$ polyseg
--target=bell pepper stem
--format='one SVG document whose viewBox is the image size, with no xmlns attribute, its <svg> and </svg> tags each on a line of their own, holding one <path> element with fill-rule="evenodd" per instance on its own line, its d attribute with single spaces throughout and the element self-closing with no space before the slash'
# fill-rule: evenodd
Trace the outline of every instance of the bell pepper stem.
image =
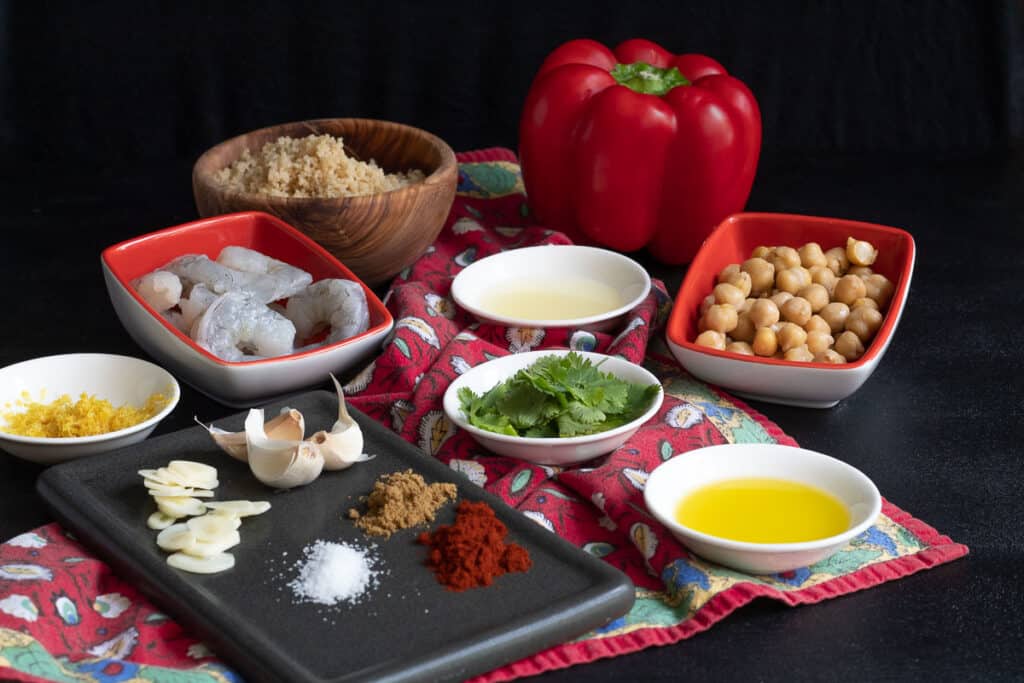
<svg viewBox="0 0 1024 683">
<path fill-rule="evenodd" d="M 672 89 L 679 86 L 687 86 L 691 84 L 676 67 L 659 68 L 641 61 L 629 64 L 616 64 L 610 73 L 618 84 L 622 85 L 642 94 L 650 94 L 658 96 L 663 96 Z"/>
</svg>

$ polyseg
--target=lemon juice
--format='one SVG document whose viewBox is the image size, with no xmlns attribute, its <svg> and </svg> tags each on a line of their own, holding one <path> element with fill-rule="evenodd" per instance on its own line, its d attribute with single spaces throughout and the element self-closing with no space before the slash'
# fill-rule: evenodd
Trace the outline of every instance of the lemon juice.
<svg viewBox="0 0 1024 683">
<path fill-rule="evenodd" d="M 851 516 L 845 504 L 832 495 L 818 488 L 798 482 L 768 478 L 736 478 L 713 483 L 700 488 L 682 499 L 675 510 L 675 519 L 681 524 L 699 532 L 732 540 L 757 543 L 785 543 L 810 541 L 830 537 L 848 530 Z"/>
<path fill-rule="evenodd" d="M 580 277 L 559 277 L 544 279 L 532 278 L 528 281 L 520 281 L 494 288 L 481 296 L 480 307 L 493 314 L 505 317 L 545 321 L 575 319 L 601 314 L 618 308 L 623 305 L 623 299 L 618 290 L 605 283 L 593 279 Z"/>
</svg>

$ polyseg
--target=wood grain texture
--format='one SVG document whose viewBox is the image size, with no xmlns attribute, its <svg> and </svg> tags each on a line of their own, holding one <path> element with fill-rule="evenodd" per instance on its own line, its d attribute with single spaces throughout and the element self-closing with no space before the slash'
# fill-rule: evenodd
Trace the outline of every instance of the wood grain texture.
<svg viewBox="0 0 1024 683">
<path fill-rule="evenodd" d="M 193 191 L 198 212 L 202 217 L 249 210 L 264 211 L 279 217 L 320 243 L 370 286 L 382 284 L 415 261 L 436 238 L 444 223 L 454 198 L 458 173 L 454 152 L 442 139 L 416 128 L 388 121 L 351 118 L 335 118 L 289 123 L 268 127 L 232 138 L 206 151 L 194 164 L 192 176 Z M 284 136 L 299 138 L 313 134 L 328 134 L 342 137 L 348 151 L 364 161 L 374 159 L 387 173 L 418 168 L 428 175 L 425 180 L 394 191 L 365 196 L 332 199 L 280 197 L 230 191 L 214 179 L 215 172 L 237 160 L 246 148 L 255 153 L 265 144 Z"/>
</svg>

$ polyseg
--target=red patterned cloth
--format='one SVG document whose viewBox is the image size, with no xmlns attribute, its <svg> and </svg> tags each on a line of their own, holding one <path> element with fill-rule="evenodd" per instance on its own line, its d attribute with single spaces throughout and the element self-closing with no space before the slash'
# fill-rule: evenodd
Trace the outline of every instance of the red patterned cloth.
<svg viewBox="0 0 1024 683">
<path fill-rule="evenodd" d="M 501 250 L 540 244 L 568 243 L 562 234 L 531 225 L 514 154 L 507 150 L 496 149 L 460 154 L 460 190 L 441 236 L 420 260 L 396 278 L 386 300 L 397 327 L 380 355 L 345 387 L 351 403 L 552 531 L 624 571 L 636 585 L 636 605 L 629 613 L 598 630 L 478 677 L 478 681 L 501 681 L 678 641 L 705 629 L 760 595 L 793 605 L 811 603 L 876 585 L 962 556 L 968 550 L 887 502 L 878 523 L 834 556 L 812 566 L 773 576 L 748 576 L 693 557 L 645 511 L 642 493 L 648 474 L 663 461 L 702 446 L 733 442 L 796 443 L 747 405 L 688 376 L 665 351 L 661 327 L 671 303 L 661 283 L 610 335 L 568 329 L 538 330 L 479 325 L 448 298 L 451 280 L 466 265 Z M 19 681 L 76 680 L 82 681 L 175 680 L 190 683 L 234 680 L 238 676 L 53 524 L 0 544 L 0 678 Z M 444 391 L 458 373 L 496 356 L 527 350 L 560 347 L 617 354 L 648 367 L 662 382 L 666 396 L 660 412 L 616 452 L 570 469 L 534 465 L 488 453 L 444 417 L 441 402 Z"/>
</svg>

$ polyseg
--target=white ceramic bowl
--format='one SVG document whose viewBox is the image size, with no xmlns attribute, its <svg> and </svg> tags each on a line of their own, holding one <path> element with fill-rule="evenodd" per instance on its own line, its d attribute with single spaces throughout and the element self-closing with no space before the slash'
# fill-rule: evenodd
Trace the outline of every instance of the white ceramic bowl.
<svg viewBox="0 0 1024 683">
<path fill-rule="evenodd" d="M 108 451 L 139 442 L 148 437 L 160 421 L 174 410 L 180 398 L 180 387 L 171 374 L 154 364 L 137 358 L 110 354 L 82 353 L 35 358 L 0 369 L 0 412 L 18 412 L 17 402 L 26 391 L 30 400 L 48 403 L 66 393 L 76 400 L 83 392 L 108 401 L 116 407 L 126 404 L 142 406 L 153 393 L 161 393 L 169 397 L 167 405 L 156 415 L 136 425 L 114 432 L 92 436 L 59 438 L 26 437 L 0 432 L 0 448 L 20 458 L 42 464 L 52 464 Z M 0 424 L 6 421 L 0 415 Z"/>
<path fill-rule="evenodd" d="M 570 327 L 598 331 L 610 329 L 618 323 L 623 315 L 641 303 L 650 292 L 650 278 L 645 269 L 633 260 L 621 254 L 600 248 L 571 245 L 544 245 L 504 251 L 484 258 L 463 269 L 452 282 L 451 294 L 456 303 L 482 321 L 511 327 L 540 328 Z M 588 280 L 595 289 L 609 287 L 617 299 L 604 311 L 587 316 L 555 319 L 506 315 L 488 308 L 494 304 L 489 300 L 495 292 L 526 284 L 544 290 L 542 296 L 555 298 L 564 293 L 570 296 L 587 287 Z"/>
<path fill-rule="evenodd" d="M 176 328 L 142 299 L 131 285 L 132 280 L 161 266 L 177 256 L 189 253 L 205 254 L 215 259 L 224 246 L 237 245 L 258 250 L 310 272 L 316 281 L 326 278 L 343 278 L 362 283 L 351 271 L 311 239 L 275 217 L 257 211 L 213 217 L 147 234 L 110 247 L 103 251 L 101 262 L 109 297 L 121 322 L 132 338 L 160 363 L 169 368 L 184 381 L 216 400 L 232 407 L 250 407 L 324 381 L 332 372 L 338 375 L 373 356 L 394 324 L 392 317 L 378 297 L 363 284 L 370 313 L 370 326 L 368 330 L 350 339 L 289 355 L 246 362 L 229 362 L 214 356 Z"/>
<path fill-rule="evenodd" d="M 553 355 L 562 356 L 569 354 L 570 350 L 549 350 L 522 353 L 498 358 L 481 364 L 464 373 L 450 384 L 443 397 L 443 405 L 446 415 L 459 427 L 467 431 L 481 444 L 494 453 L 517 458 L 539 464 L 564 466 L 584 461 L 611 452 L 627 441 L 640 427 L 657 413 L 663 401 L 663 391 L 659 392 L 643 415 L 629 423 L 608 431 L 586 436 L 555 438 L 517 437 L 490 432 L 471 425 L 464 417 L 457 394 L 462 387 L 468 387 L 479 395 L 511 377 L 518 371 L 533 364 L 541 357 Z M 640 366 L 620 358 L 597 353 L 577 352 L 602 369 L 626 381 L 645 385 L 660 384 L 656 376 Z"/>
<path fill-rule="evenodd" d="M 828 408 L 855 392 L 875 371 L 893 338 L 906 303 L 914 266 L 916 250 L 912 236 L 901 229 L 856 221 L 810 216 L 764 213 L 739 213 L 726 218 L 705 241 L 687 272 L 676 299 L 666 330 L 667 341 L 671 351 L 683 367 L 693 376 L 748 398 L 803 407 Z M 722 269 L 732 263 L 743 263 L 757 245 L 786 245 L 798 247 L 813 240 L 825 249 L 845 245 L 848 235 L 869 241 L 879 250 L 878 259 L 872 268 L 890 279 L 895 288 L 881 327 L 860 358 L 846 364 L 803 363 L 774 358 L 740 355 L 695 344 L 698 328 L 698 310 L 702 299 L 711 292 Z"/>
<path fill-rule="evenodd" d="M 647 508 L 678 540 L 698 555 L 714 562 L 753 574 L 769 574 L 787 571 L 815 563 L 833 554 L 874 523 L 881 511 L 881 496 L 872 481 L 857 469 L 839 460 L 814 451 L 773 444 L 730 444 L 707 447 L 680 454 L 657 467 L 649 476 L 644 493 Z M 680 501 L 698 488 L 722 480 L 748 477 L 763 477 L 788 480 L 811 485 L 830 493 L 846 505 L 851 517 L 850 527 L 842 533 L 815 541 L 770 544 L 735 541 L 706 534 L 684 526 L 675 520 L 674 513 Z"/>
</svg>

